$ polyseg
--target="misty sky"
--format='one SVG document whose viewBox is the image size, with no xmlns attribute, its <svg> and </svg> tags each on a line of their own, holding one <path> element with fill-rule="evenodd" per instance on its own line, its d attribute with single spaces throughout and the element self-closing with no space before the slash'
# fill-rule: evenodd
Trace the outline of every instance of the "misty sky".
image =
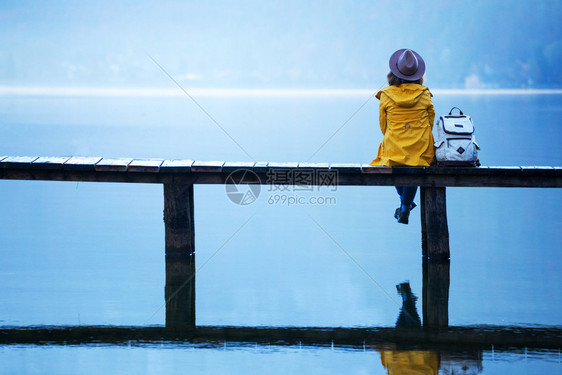
<svg viewBox="0 0 562 375">
<path fill-rule="evenodd" d="M 562 88 L 562 34 L 559 20 L 562 8 L 562 0 L 537 1 L 516 0 L 444 1 L 229 1 L 104 1 L 88 2 L 66 1 L 1 1 L 0 7 L 0 86 L 129 87 L 169 87 L 170 81 L 148 56 L 152 56 L 184 87 L 277 88 L 376 88 L 384 85 L 389 55 L 398 48 L 411 48 L 423 55 L 427 65 L 427 86 L 438 88 Z"/>
</svg>

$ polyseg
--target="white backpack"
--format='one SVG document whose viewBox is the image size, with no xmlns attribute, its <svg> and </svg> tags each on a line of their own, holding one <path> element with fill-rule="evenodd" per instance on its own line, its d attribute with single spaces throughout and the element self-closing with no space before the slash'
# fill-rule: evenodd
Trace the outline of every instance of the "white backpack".
<svg viewBox="0 0 562 375">
<path fill-rule="evenodd" d="M 471 118 L 463 113 L 458 107 L 453 107 L 448 115 L 442 116 L 436 121 L 437 135 L 435 145 L 435 155 L 438 166 L 479 166 L 478 153 L 479 147 L 475 141 L 474 134 L 474 126 Z M 459 115 L 453 115 L 452 113 L 455 108 L 459 110 Z"/>
</svg>

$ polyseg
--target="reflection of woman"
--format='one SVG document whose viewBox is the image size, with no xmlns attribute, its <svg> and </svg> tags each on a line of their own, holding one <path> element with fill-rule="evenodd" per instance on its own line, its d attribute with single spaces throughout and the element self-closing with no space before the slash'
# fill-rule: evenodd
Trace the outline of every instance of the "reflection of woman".
<svg viewBox="0 0 562 375">
<path fill-rule="evenodd" d="M 387 370 L 389 375 L 437 375 L 439 370 L 439 364 L 438 353 L 431 351 L 414 350 L 408 351 L 390 350 L 380 351 L 381 357 L 381 361 L 383 365 Z"/>
<path fill-rule="evenodd" d="M 405 282 L 396 286 L 398 294 L 400 294 L 402 298 L 402 306 L 396 323 L 396 327 L 401 328 L 417 327 L 421 327 L 421 320 L 417 312 L 415 304 L 418 298 L 412 293 L 411 288 L 409 282 Z"/>
<path fill-rule="evenodd" d="M 381 350 L 380 352 L 382 365 L 387 369 L 389 375 L 437 375 L 439 368 L 439 357 L 437 352 L 426 350 Z M 399 316 L 396 323 L 396 328 L 406 328 L 421 327 L 421 322 L 415 306 L 417 298 L 412 292 L 408 281 L 397 286 L 397 290 L 402 298 L 402 305 Z"/>
<path fill-rule="evenodd" d="M 380 128 L 384 136 L 378 150 L 377 157 L 369 164 L 383 166 L 429 166 L 434 157 L 432 126 L 435 114 L 429 89 L 422 85 L 425 68 L 424 59 L 416 52 L 409 49 L 400 49 L 391 56 L 389 63 L 390 71 L 387 76 L 389 86 L 378 92 L 376 96 L 380 100 L 379 113 Z M 395 212 L 395 217 L 399 223 L 408 224 L 410 210 L 416 206 L 413 202 L 417 190 L 417 186 L 397 186 L 396 190 L 400 196 L 401 205 Z"/>
</svg>

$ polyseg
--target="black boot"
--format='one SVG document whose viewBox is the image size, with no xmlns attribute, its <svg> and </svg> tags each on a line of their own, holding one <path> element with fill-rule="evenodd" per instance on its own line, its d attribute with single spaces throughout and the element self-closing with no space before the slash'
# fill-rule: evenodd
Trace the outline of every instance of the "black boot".
<svg viewBox="0 0 562 375">
<path fill-rule="evenodd" d="M 402 211 L 401 207 L 397 208 L 394 215 L 395 219 L 400 223 L 407 224 L 409 223 L 409 214 L 412 209 L 416 207 L 416 205 L 413 201 L 408 209 L 410 210 Z"/>
</svg>

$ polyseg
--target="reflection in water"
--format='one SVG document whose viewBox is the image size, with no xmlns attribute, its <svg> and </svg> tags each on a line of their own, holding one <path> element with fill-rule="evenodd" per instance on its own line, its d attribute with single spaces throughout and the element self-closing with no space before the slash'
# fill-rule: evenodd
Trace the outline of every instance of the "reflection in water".
<svg viewBox="0 0 562 375">
<path fill-rule="evenodd" d="M 440 374 L 447 375 L 475 375 L 481 373 L 483 368 L 482 363 L 482 351 L 474 351 L 476 352 L 456 353 L 441 353 L 441 363 Z"/>
<path fill-rule="evenodd" d="M 402 328 L 409 327 L 421 327 L 421 321 L 419 316 L 417 312 L 415 304 L 418 298 L 412 293 L 409 282 L 405 282 L 396 286 L 398 294 L 400 294 L 402 299 L 402 306 L 396 323 L 396 327 Z"/>
<path fill-rule="evenodd" d="M 409 351 L 387 350 L 385 351 L 381 351 L 381 361 L 383 365 L 387 370 L 389 375 L 416 374 L 438 374 L 439 366 L 439 362 L 438 353 L 431 351 Z"/>
<path fill-rule="evenodd" d="M 434 262 L 427 259 L 423 260 L 422 268 L 423 278 L 423 294 L 422 298 L 423 310 L 423 327 L 448 327 L 448 321 L 449 290 L 450 280 L 450 262 Z"/>
<path fill-rule="evenodd" d="M 527 348 L 533 348 L 534 356 L 559 361 L 561 327 L 484 326 L 448 327 L 449 264 L 423 261 L 422 318 L 418 313 L 416 305 L 418 297 L 413 294 L 409 282 L 399 283 L 396 288 L 403 301 L 394 327 L 266 327 L 190 326 L 186 325 L 141 327 L 87 326 L 0 327 L 0 351 L 4 345 L 97 345 L 137 346 L 204 349 L 247 348 L 254 350 L 259 345 L 333 348 L 338 347 L 344 350 L 370 350 L 375 356 L 380 355 L 382 364 L 389 374 L 479 374 L 482 370 L 483 352 L 492 349 L 516 354 L 527 353 Z M 168 304 L 166 308 L 175 309 L 174 304 Z"/>
<path fill-rule="evenodd" d="M 411 375 L 464 374 L 479 374 L 482 370 L 482 351 L 455 353 L 447 351 L 423 350 L 404 350 L 398 345 L 392 344 L 389 349 L 379 350 L 382 364 L 387 370 L 389 375 Z M 396 328 L 422 328 L 421 321 L 416 308 L 417 297 L 412 292 L 409 282 L 404 282 L 396 286 L 398 294 L 402 297 L 402 305 L 396 323 Z M 435 284 L 431 286 L 437 290 L 438 296 L 448 295 L 448 264 L 437 267 L 424 268 L 424 298 L 428 295 L 427 280 L 434 280 L 446 281 L 446 286 Z M 432 322 L 435 322 L 435 317 L 439 317 L 439 326 L 443 326 L 443 322 L 449 319 L 441 314 L 448 309 L 443 309 L 443 302 L 449 303 L 438 298 L 438 306 L 432 306 L 424 300 L 424 323 L 428 314 L 432 316 Z M 439 311 L 436 313 L 430 311 L 433 307 Z M 428 274 L 432 272 L 438 272 L 437 276 Z M 446 275 L 444 278 L 444 270 Z"/>
<path fill-rule="evenodd" d="M 390 375 L 399 374 L 438 374 L 439 366 L 439 356 L 437 352 L 428 350 L 400 350 L 395 344 L 391 350 L 380 350 L 381 362 Z M 395 286 L 402 299 L 402 304 L 396 324 L 396 328 L 410 328 L 421 327 L 421 321 L 415 306 L 417 298 L 412 292 L 409 282 L 405 282 Z"/>
</svg>

